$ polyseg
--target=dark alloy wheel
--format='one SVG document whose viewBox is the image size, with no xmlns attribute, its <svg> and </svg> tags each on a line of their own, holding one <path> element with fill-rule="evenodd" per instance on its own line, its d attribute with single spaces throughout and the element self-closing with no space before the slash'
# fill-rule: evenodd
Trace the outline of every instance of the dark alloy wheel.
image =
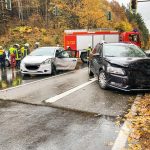
<svg viewBox="0 0 150 150">
<path fill-rule="evenodd" d="M 99 84 L 102 89 L 107 89 L 107 81 L 106 76 L 104 71 L 103 70 L 99 72 L 98 80 Z"/>
</svg>

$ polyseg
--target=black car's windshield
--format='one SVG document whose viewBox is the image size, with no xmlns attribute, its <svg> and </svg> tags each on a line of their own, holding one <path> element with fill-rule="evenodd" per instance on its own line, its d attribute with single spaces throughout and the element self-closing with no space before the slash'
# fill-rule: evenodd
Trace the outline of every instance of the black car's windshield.
<svg viewBox="0 0 150 150">
<path fill-rule="evenodd" d="M 30 56 L 54 56 L 55 50 L 57 48 L 53 47 L 42 47 L 44 48 L 39 48 L 30 53 Z"/>
<path fill-rule="evenodd" d="M 132 45 L 104 45 L 104 47 L 103 45 L 104 49 L 103 53 L 104 57 L 146 57 L 146 55 L 141 49 L 136 46 Z"/>
</svg>

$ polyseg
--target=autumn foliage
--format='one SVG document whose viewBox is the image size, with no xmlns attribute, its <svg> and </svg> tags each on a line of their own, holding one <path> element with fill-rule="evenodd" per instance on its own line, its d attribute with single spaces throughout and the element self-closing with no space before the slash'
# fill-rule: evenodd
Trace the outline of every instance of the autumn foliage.
<svg viewBox="0 0 150 150">
<path fill-rule="evenodd" d="M 130 122 L 130 127 L 131 131 L 130 135 L 128 139 L 129 150 L 149 150 L 150 146 L 149 147 L 150 139 L 150 95 L 146 94 L 143 98 L 135 102 L 135 106 L 136 110 L 134 114 L 131 112 L 125 116 L 127 117 L 127 118 Z"/>
<path fill-rule="evenodd" d="M 11 44 L 16 43 L 22 44 L 26 42 L 30 43 L 31 47 L 35 41 L 39 41 L 43 45 L 53 45 L 58 44 L 63 45 L 63 34 L 64 30 L 69 29 L 88 29 L 103 28 L 107 28 L 111 30 L 117 30 L 132 31 L 132 24 L 128 20 L 126 14 L 125 9 L 118 4 L 118 2 L 114 1 L 109 2 L 106 0 L 99 0 L 101 1 L 93 0 L 37 0 L 26 0 L 22 1 L 21 8 L 18 4 L 17 1 L 13 1 L 13 7 L 9 17 L 11 19 L 7 22 L 7 26 L 6 35 L 2 34 L 0 38 L 0 44 L 7 47 Z M 112 11 L 112 20 L 107 20 L 107 15 L 108 11 Z M 57 16 L 54 12 L 54 7 L 57 7 Z"/>
</svg>

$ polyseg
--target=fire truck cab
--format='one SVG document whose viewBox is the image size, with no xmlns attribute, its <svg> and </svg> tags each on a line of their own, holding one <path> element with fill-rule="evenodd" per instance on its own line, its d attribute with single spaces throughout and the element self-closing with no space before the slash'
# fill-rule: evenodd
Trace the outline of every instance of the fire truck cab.
<svg viewBox="0 0 150 150">
<path fill-rule="evenodd" d="M 99 30 L 95 30 L 97 31 L 82 29 L 84 30 L 65 30 L 64 33 L 64 47 L 66 50 L 68 46 L 69 47 L 73 50 L 75 50 L 79 51 L 79 56 L 83 62 L 87 62 L 87 54 L 86 49 L 87 49 L 89 45 L 93 48 L 97 45 L 96 44 L 102 41 L 114 43 L 115 42 L 123 42 L 132 43 L 140 47 L 141 47 L 141 43 L 140 39 L 139 32 L 123 32 L 113 31 Z"/>
</svg>

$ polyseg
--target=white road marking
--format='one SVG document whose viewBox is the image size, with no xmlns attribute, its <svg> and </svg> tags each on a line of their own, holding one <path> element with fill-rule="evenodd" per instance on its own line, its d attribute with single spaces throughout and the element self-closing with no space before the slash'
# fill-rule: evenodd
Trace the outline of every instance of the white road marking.
<svg viewBox="0 0 150 150">
<path fill-rule="evenodd" d="M 123 125 L 119 133 L 117 138 L 116 139 L 114 144 L 112 148 L 112 150 L 123 150 L 121 149 L 125 148 L 127 141 L 129 135 L 131 131 L 130 131 L 129 127 L 128 127 L 130 123 L 128 122 L 130 121 L 126 120 Z M 140 100 L 141 96 L 142 95 L 137 95 L 137 97 L 135 99 L 133 104 L 131 108 L 131 113 L 134 114 L 135 112 L 135 102 Z"/>
<path fill-rule="evenodd" d="M 44 101 L 47 103 L 51 103 L 55 102 L 60 99 L 71 94 L 72 93 L 88 85 L 96 81 L 98 79 L 94 78 L 89 81 L 74 88 L 65 92 L 55 96 Z"/>
<path fill-rule="evenodd" d="M 114 144 L 112 148 L 112 150 L 121 150 L 125 147 L 130 131 L 130 129 L 128 127 L 128 121 L 125 121 L 125 122 L 122 127 Z"/>
</svg>

